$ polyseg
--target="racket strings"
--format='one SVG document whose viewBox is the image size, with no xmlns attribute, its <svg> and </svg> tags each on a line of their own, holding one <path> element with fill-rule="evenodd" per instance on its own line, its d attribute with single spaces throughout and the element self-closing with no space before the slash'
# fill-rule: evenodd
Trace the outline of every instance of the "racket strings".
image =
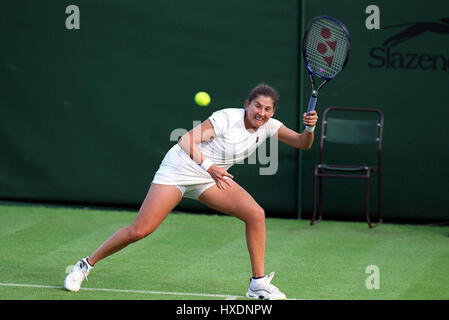
<svg viewBox="0 0 449 320">
<path fill-rule="evenodd" d="M 348 43 L 347 35 L 344 29 L 338 24 L 331 20 L 322 18 L 313 22 L 306 35 L 305 42 L 305 57 L 314 73 L 330 78 L 339 72 L 343 67 L 345 63 L 347 55 Z"/>
<path fill-rule="evenodd" d="M 322 42 L 320 37 L 315 36 L 314 38 L 313 35 L 311 39 L 308 43 L 306 51 L 307 57 L 314 71 L 318 72 L 326 76 L 331 76 L 337 73 L 342 67 L 345 61 L 346 57 L 346 47 L 345 43 L 347 41 L 343 38 L 333 37 L 338 39 L 329 42 L 335 44 L 334 51 Z M 316 49 L 321 47 L 321 52 Z M 338 44 L 343 42 L 343 49 L 342 44 Z M 316 33 L 320 31 L 315 31 Z"/>
</svg>

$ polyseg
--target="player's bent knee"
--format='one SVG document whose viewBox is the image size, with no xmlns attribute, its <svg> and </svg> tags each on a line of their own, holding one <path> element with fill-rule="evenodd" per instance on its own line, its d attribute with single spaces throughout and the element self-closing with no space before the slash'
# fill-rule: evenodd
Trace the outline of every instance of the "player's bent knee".
<svg viewBox="0 0 449 320">
<path fill-rule="evenodd" d="M 152 233 L 152 230 L 148 230 L 136 227 L 131 225 L 131 226 L 128 227 L 128 233 L 129 241 L 131 242 L 135 242 L 140 240 Z"/>
<path fill-rule="evenodd" d="M 265 210 L 263 208 L 259 208 L 257 211 L 257 219 L 261 222 L 265 222 Z"/>
<path fill-rule="evenodd" d="M 260 207 L 257 207 L 252 209 L 250 214 L 248 215 L 246 220 L 245 221 L 245 222 L 250 223 L 264 223 L 265 221 L 265 213 L 264 209 Z"/>
</svg>

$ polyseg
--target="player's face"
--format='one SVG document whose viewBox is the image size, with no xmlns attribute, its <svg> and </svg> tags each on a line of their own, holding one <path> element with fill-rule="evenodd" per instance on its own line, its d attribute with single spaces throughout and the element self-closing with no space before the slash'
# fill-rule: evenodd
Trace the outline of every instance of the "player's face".
<svg viewBox="0 0 449 320">
<path fill-rule="evenodd" d="M 274 102 L 272 98 L 267 96 L 259 96 L 249 103 L 248 100 L 245 105 L 246 112 L 245 113 L 245 125 L 247 129 L 252 128 L 256 130 L 265 123 L 273 116 L 275 111 Z"/>
</svg>

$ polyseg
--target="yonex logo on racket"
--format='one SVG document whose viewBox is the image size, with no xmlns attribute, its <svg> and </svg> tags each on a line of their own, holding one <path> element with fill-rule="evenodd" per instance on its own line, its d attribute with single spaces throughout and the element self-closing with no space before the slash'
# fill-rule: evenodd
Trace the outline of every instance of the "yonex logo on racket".
<svg viewBox="0 0 449 320">
<path fill-rule="evenodd" d="M 308 23 L 303 40 L 303 57 L 308 72 L 312 87 L 312 92 L 307 109 L 307 114 L 315 109 L 318 93 L 321 88 L 343 70 L 348 60 L 350 49 L 350 37 L 347 28 L 338 20 L 329 16 L 322 15 L 314 18 Z M 315 86 L 315 76 L 324 79 L 319 86 Z"/>
<path fill-rule="evenodd" d="M 331 40 L 332 34 L 330 29 L 326 27 L 322 27 L 320 32 L 321 38 L 322 36 L 323 41 L 318 43 L 317 46 L 317 50 L 318 52 L 330 68 L 332 64 L 334 57 L 334 53 L 336 49 L 337 44 L 337 40 Z M 323 68 L 320 68 L 320 72 L 324 72 Z M 329 51 L 331 51 L 331 55 L 329 55 Z"/>
</svg>

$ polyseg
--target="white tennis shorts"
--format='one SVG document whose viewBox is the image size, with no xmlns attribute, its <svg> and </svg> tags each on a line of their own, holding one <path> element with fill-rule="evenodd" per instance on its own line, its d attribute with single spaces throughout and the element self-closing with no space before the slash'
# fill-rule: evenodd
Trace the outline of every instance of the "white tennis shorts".
<svg viewBox="0 0 449 320">
<path fill-rule="evenodd" d="M 176 186 L 181 192 L 183 196 L 183 197 L 198 200 L 199 196 L 205 191 L 211 187 L 215 186 L 215 182 L 211 182 L 211 183 L 200 184 L 188 185 L 176 185 Z"/>
<path fill-rule="evenodd" d="M 175 185 L 182 193 L 183 197 L 189 198 L 197 200 L 202 193 L 209 188 L 215 185 L 215 182 L 210 175 L 197 164 L 176 144 L 167 152 L 159 168 L 155 174 L 152 184 Z"/>
</svg>

